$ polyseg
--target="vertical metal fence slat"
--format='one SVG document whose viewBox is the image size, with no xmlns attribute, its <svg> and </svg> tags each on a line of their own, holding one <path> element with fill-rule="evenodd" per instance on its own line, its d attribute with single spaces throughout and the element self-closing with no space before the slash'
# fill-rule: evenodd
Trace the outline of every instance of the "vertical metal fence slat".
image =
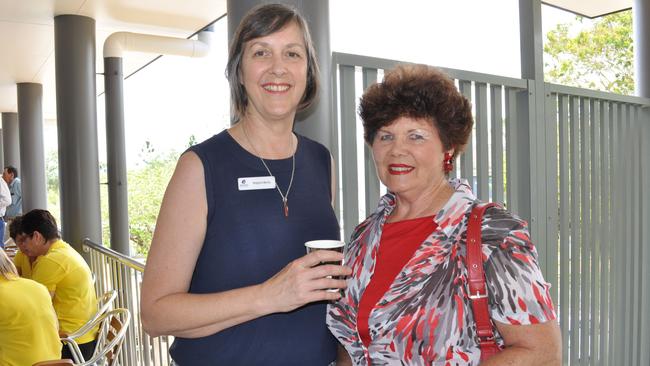
<svg viewBox="0 0 650 366">
<path fill-rule="evenodd" d="M 468 138 L 468 144 L 467 144 L 463 153 L 460 157 L 460 170 L 461 178 L 467 179 L 470 185 L 474 188 L 473 181 L 474 172 L 473 163 L 473 143 L 472 141 L 474 133 Z M 459 89 L 462 94 L 472 103 L 471 81 L 459 80 Z"/>
<path fill-rule="evenodd" d="M 611 252 L 613 256 L 613 264 L 611 272 L 613 276 L 612 297 L 612 330 L 610 334 L 611 345 L 610 364 L 615 365 L 621 364 L 624 356 L 623 351 L 624 335 L 622 331 L 624 326 L 624 316 L 623 311 L 625 291 L 624 290 L 624 269 L 623 265 L 624 249 L 622 242 L 624 242 L 622 226 L 623 222 L 621 212 L 623 194 L 620 175 L 621 171 L 621 166 L 617 164 L 622 162 L 621 158 L 620 145 L 621 127 L 619 115 L 619 107 L 618 103 L 612 103 L 611 131 L 612 153 L 610 163 L 613 178 L 611 187 L 612 213 L 613 220 L 612 229 L 612 236 L 615 240 L 612 244 Z"/>
<path fill-rule="evenodd" d="M 546 217 L 544 229 L 547 233 L 546 238 L 546 257 L 543 261 L 544 267 L 544 275 L 546 279 L 551 285 L 550 293 L 554 303 L 557 303 L 559 298 L 558 259 L 559 248 L 558 207 L 558 138 L 558 96 L 549 92 L 545 92 L 545 111 L 546 117 L 544 129 L 546 133 L 546 145 L 545 153 L 546 169 L 545 176 L 548 177 L 545 185 L 546 189 L 544 193 L 546 209 Z"/>
<path fill-rule="evenodd" d="M 562 337 L 565 345 L 570 339 L 570 335 L 569 331 L 570 327 L 571 298 L 570 263 L 570 203 L 569 199 L 570 187 L 569 162 L 570 164 L 569 143 L 569 96 L 560 94 L 558 106 L 559 128 L 559 164 L 560 218 L 560 298 L 559 304 L 560 318 L 560 325 L 562 333 Z M 563 364 L 568 364 L 569 360 L 569 347 L 565 346 L 563 349 Z"/>
<path fill-rule="evenodd" d="M 132 269 L 128 267 L 123 267 L 125 271 L 124 272 L 126 276 L 127 292 L 128 304 L 129 308 L 133 308 L 138 305 L 132 295 L 135 294 L 133 282 L 134 273 Z M 136 336 L 136 332 L 130 332 L 129 337 L 131 340 L 134 347 L 130 351 L 130 355 L 129 359 L 131 364 L 136 364 L 137 360 L 137 352 L 140 348 L 140 345 Z M 131 320 L 133 329 L 136 329 L 136 324 L 142 324 L 140 323 L 135 323 L 134 317 L 132 315 Z"/>
<path fill-rule="evenodd" d="M 631 200 L 630 213 L 632 243 L 631 247 L 632 277 L 631 285 L 632 305 L 632 310 L 630 317 L 632 329 L 631 340 L 631 364 L 635 365 L 639 365 L 640 346 L 639 342 L 640 330 L 640 301 L 642 292 L 641 281 L 639 274 L 641 263 L 639 262 L 641 250 L 639 219 L 640 211 L 639 199 L 641 196 L 639 189 L 640 171 L 640 167 L 638 163 L 640 151 L 639 146 L 639 135 L 637 109 L 635 106 L 629 105 L 629 111 L 628 118 L 630 125 L 630 160 L 631 164 L 630 177 L 632 188 L 629 194 Z"/>
<path fill-rule="evenodd" d="M 628 216 L 630 232 L 630 242 L 628 253 L 630 272 L 630 281 L 629 304 L 630 310 L 628 317 L 631 331 L 630 334 L 630 365 L 639 365 L 639 296 L 641 288 L 639 287 L 640 279 L 638 275 L 640 262 L 638 254 L 641 248 L 639 241 L 639 228 L 637 223 L 639 216 L 639 199 L 640 195 L 638 191 L 639 173 L 637 161 L 639 156 L 638 141 L 639 135 L 637 130 L 636 115 L 636 108 L 628 103 L 627 107 L 628 139 L 628 143 L 627 147 L 629 159 L 630 170 L 627 171 L 630 189 L 628 193 Z"/>
<path fill-rule="evenodd" d="M 642 134 L 640 115 L 640 107 L 634 106 L 634 114 L 633 119 L 635 128 L 633 137 L 635 141 L 634 162 L 635 188 L 634 192 L 635 200 L 635 207 L 634 218 L 636 251 L 634 256 L 636 281 L 635 322 L 637 329 L 635 341 L 636 345 L 635 359 L 637 364 L 641 365 L 643 349 L 647 344 L 640 343 L 643 331 L 643 312 L 648 310 L 643 308 L 644 283 L 643 270 L 644 263 L 642 262 L 644 246 L 642 234 L 642 227 L 644 223 L 641 219 L 643 210 L 642 203 L 643 192 L 642 178 L 643 164 L 642 162 L 643 158 L 641 146 L 642 142 L 641 138 Z"/>
<path fill-rule="evenodd" d="M 364 160 L 365 182 L 365 211 L 367 217 L 376 209 L 380 196 L 380 183 L 377 174 L 372 154 L 371 148 L 366 144 L 364 144 Z M 362 68 L 363 82 L 364 91 L 371 85 L 377 82 L 377 69 Z"/>
<path fill-rule="evenodd" d="M 601 253 L 600 269 L 602 282 L 600 288 L 601 291 L 600 298 L 601 307 L 600 312 L 601 316 L 600 329 L 600 361 L 599 365 L 609 365 L 608 359 L 609 351 L 609 334 L 610 330 L 609 325 L 611 318 L 609 314 L 610 305 L 610 250 L 611 216 L 610 203 L 610 182 L 611 178 L 609 162 L 610 160 L 610 133 L 609 102 L 601 102 L 600 106 L 601 124 L 601 134 L 600 138 L 601 152 L 600 160 L 601 172 L 600 178 L 602 189 L 602 194 L 600 200 L 600 219 L 601 225 L 599 230 Z"/>
<path fill-rule="evenodd" d="M 631 365 L 632 345 L 634 341 L 632 338 L 633 329 L 632 318 L 633 309 L 632 305 L 633 301 L 633 288 L 632 283 L 633 279 L 632 242 L 632 219 L 631 210 L 633 206 L 632 187 L 632 180 L 629 174 L 632 168 L 630 143 L 631 139 L 629 116 L 629 108 L 627 104 L 622 105 L 621 122 L 623 126 L 623 137 L 620 144 L 622 160 L 618 163 L 623 164 L 623 171 L 621 175 L 623 192 L 624 192 L 623 209 L 624 238 L 623 243 L 624 258 L 623 267 L 625 272 L 624 285 L 625 297 L 623 314 L 624 318 L 623 328 L 625 337 L 624 346 L 624 356 L 623 361 L 625 365 Z"/>
<path fill-rule="evenodd" d="M 517 198 L 519 195 L 519 174 L 517 170 L 518 164 L 518 151 L 517 138 L 518 134 L 517 123 L 517 90 L 507 87 L 505 92 L 506 98 L 506 116 L 505 120 L 506 124 L 506 183 L 507 191 L 506 200 L 507 208 L 512 212 L 518 212 Z"/>
<path fill-rule="evenodd" d="M 331 115 L 337 120 L 332 123 L 331 139 L 332 145 L 329 150 L 336 165 L 335 169 L 336 179 L 335 186 L 336 184 L 336 196 L 334 200 L 334 211 L 340 224 L 342 223 L 343 219 L 341 215 L 342 207 L 342 194 L 340 193 L 342 189 L 342 185 L 341 181 L 342 177 L 342 169 L 343 161 L 341 158 L 340 148 L 341 143 L 340 138 L 341 118 L 339 114 L 339 81 L 340 77 L 338 63 L 332 62 L 330 71 L 331 77 Z M 340 238 L 343 240 L 347 240 L 349 238 Z"/>
<path fill-rule="evenodd" d="M 482 200 L 489 201 L 489 156 L 490 156 L 488 143 L 489 139 L 488 133 L 489 127 L 487 101 L 487 85 L 484 83 L 475 83 L 475 96 L 476 116 L 475 120 L 476 130 L 476 156 L 477 178 L 477 197 Z"/>
<path fill-rule="evenodd" d="M 503 105 L 503 89 L 501 85 L 490 85 L 490 92 L 491 114 L 491 147 L 492 164 L 491 168 L 492 184 L 492 194 L 491 201 L 504 203 L 504 165 L 503 152 L 505 149 L 503 142 L 504 131 L 503 126 L 503 115 L 502 111 Z"/>
<path fill-rule="evenodd" d="M 580 152 L 581 170 L 580 174 L 581 178 L 580 227 L 580 239 L 581 262 L 580 267 L 581 275 L 581 305 L 580 312 L 581 328 L 580 353 L 581 365 L 588 366 L 590 362 L 588 351 L 591 314 L 589 313 L 590 307 L 591 288 L 590 263 L 591 258 L 589 230 L 590 222 L 590 189 L 589 158 L 590 154 L 589 149 L 590 112 L 589 107 L 589 100 L 585 98 L 581 98 L 580 107 Z"/>
<path fill-rule="evenodd" d="M 590 201 L 592 206 L 590 222 L 590 232 L 592 252 L 591 273 L 591 307 L 590 312 L 591 316 L 590 349 L 591 361 L 592 365 L 598 364 L 599 360 L 599 351 L 600 307 L 600 285 L 601 274 L 599 270 L 601 258 L 600 249 L 600 237 L 598 231 L 600 227 L 600 203 L 599 198 L 601 194 L 600 173 L 600 131 L 601 125 L 600 102 L 591 100 L 590 104 L 591 118 L 592 125 L 591 126 L 590 147 L 591 155 L 590 159 L 591 163 L 591 194 Z"/>
<path fill-rule="evenodd" d="M 570 364 L 575 365 L 579 363 L 579 346 L 580 324 L 579 320 L 580 304 L 580 274 L 579 270 L 580 260 L 580 247 L 579 224 L 580 220 L 579 211 L 579 189 L 580 185 L 579 172 L 579 109 L 579 98 L 575 97 L 570 97 L 570 137 L 571 183 L 570 187 L 571 191 L 571 276 L 571 316 L 570 339 L 569 343 L 570 351 Z"/>
<path fill-rule="evenodd" d="M 351 66 L 340 65 L 339 69 L 340 73 L 340 97 L 341 119 L 341 161 L 345 163 L 342 165 L 343 199 L 343 218 L 344 240 L 348 240 L 354 228 L 358 223 L 359 201 L 358 195 L 356 133 L 356 119 L 355 68 Z"/>
<path fill-rule="evenodd" d="M 650 220 L 650 193 L 648 189 L 650 185 L 650 109 L 647 108 L 639 109 L 640 133 L 640 150 L 641 180 L 641 195 L 640 199 L 641 205 L 640 224 L 641 236 L 641 262 L 645 264 L 641 268 L 641 277 L 643 285 L 641 303 L 641 330 L 639 338 L 639 342 L 641 346 L 640 365 L 650 365 L 650 347 L 645 346 L 650 344 L 650 312 L 646 310 L 650 309 L 650 271 L 647 264 L 650 263 L 650 249 L 647 244 L 650 243 L 650 225 L 646 225 Z"/>
</svg>

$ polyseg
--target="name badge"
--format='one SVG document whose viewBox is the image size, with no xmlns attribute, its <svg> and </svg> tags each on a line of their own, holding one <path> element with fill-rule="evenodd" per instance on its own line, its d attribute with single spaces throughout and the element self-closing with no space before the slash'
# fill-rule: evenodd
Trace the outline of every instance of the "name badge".
<svg viewBox="0 0 650 366">
<path fill-rule="evenodd" d="M 275 189 L 276 187 L 275 176 L 262 176 L 260 177 L 242 177 L 238 178 L 238 187 L 239 191 L 253 190 L 270 189 Z"/>
</svg>

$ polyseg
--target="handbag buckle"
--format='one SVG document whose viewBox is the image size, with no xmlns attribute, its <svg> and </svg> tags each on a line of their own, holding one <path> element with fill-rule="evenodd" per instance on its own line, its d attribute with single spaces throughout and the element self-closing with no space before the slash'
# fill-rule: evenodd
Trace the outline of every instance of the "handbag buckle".
<svg viewBox="0 0 650 366">
<path fill-rule="evenodd" d="M 496 338 L 492 335 L 493 336 L 478 336 L 479 340 L 479 343 L 490 343 L 494 341 L 495 339 Z"/>
<path fill-rule="evenodd" d="M 471 295 L 470 293 L 469 298 L 472 300 L 474 300 L 486 298 L 488 297 L 486 293 L 482 294 L 477 290 L 476 294 L 475 295 Z"/>
</svg>

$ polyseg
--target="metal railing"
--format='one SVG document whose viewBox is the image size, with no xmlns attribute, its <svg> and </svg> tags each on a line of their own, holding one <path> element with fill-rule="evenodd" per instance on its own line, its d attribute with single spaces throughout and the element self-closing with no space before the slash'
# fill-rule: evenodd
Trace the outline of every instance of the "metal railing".
<svg viewBox="0 0 650 366">
<path fill-rule="evenodd" d="M 173 340 L 172 336 L 150 337 L 143 331 L 140 313 L 140 292 L 144 268 L 143 264 L 133 259 L 86 239 L 83 243 L 83 251 L 89 254 L 91 270 L 95 277 L 95 287 L 98 296 L 111 289 L 116 290 L 118 294 L 115 307 L 128 308 L 132 315 L 131 320 L 119 359 L 120 365 L 129 366 L 141 365 L 146 366 L 152 365 L 161 366 L 171 365 L 171 360 L 168 350 Z"/>
<path fill-rule="evenodd" d="M 454 174 L 470 181 L 479 199 L 501 202 L 510 210 L 529 221 L 533 241 L 538 249 L 540 263 L 546 278 L 552 285 L 551 293 L 557 308 L 563 336 L 563 364 L 568 365 L 650 365 L 650 274 L 645 264 L 650 263 L 650 196 L 647 192 L 650 182 L 650 99 L 633 97 L 544 83 L 544 113 L 536 115 L 535 80 L 516 79 L 452 69 L 440 68 L 454 79 L 459 89 L 473 104 L 475 124 L 470 141 Z M 338 117 L 332 140 L 339 144 L 331 150 L 340 168 L 340 186 L 344 187 L 338 206 L 345 239 L 364 215 L 373 211 L 379 197 L 380 187 L 369 149 L 358 150 L 363 144 L 361 122 L 356 113 L 358 100 L 366 87 L 379 80 L 383 71 L 403 62 L 334 52 L 332 66 L 335 101 L 333 114 Z"/>
</svg>

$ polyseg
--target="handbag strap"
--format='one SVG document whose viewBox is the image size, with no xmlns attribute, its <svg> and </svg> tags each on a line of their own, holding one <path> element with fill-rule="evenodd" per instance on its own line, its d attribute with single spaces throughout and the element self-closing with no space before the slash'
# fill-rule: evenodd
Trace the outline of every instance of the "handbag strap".
<svg viewBox="0 0 650 366">
<path fill-rule="evenodd" d="M 468 221 L 466 254 L 465 258 L 468 271 L 468 280 L 469 296 L 476 325 L 477 335 L 481 352 L 481 362 L 501 350 L 496 343 L 491 319 L 488 308 L 488 299 L 486 282 L 482 257 L 482 241 L 481 234 L 483 213 L 490 207 L 500 207 L 495 203 L 478 203 L 472 210 Z"/>
</svg>

